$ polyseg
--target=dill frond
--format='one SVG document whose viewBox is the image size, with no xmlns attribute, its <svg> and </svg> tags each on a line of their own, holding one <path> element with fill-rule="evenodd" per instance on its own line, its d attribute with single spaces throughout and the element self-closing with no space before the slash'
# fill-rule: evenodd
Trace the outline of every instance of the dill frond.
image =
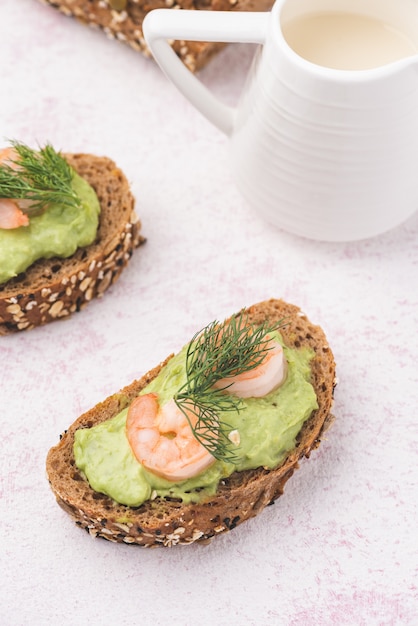
<svg viewBox="0 0 418 626">
<path fill-rule="evenodd" d="M 220 421 L 219 415 L 230 411 L 239 412 L 243 407 L 242 399 L 226 392 L 228 384 L 221 388 L 216 388 L 212 386 L 220 380 L 239 375 L 255 368 L 262 363 L 270 347 L 269 333 L 274 332 L 281 326 L 281 322 L 274 325 L 263 324 L 256 326 L 249 323 L 247 313 L 243 311 L 222 323 L 214 321 L 194 336 L 188 347 L 186 355 L 186 382 L 174 397 L 176 404 L 187 418 L 196 438 L 216 459 L 236 463 L 237 457 L 228 436 L 232 428 L 226 423 Z M 187 415 L 188 411 L 196 416 L 197 422 L 193 427 Z"/>
<path fill-rule="evenodd" d="M 71 187 L 73 174 L 72 169 L 64 158 L 49 144 L 37 151 L 20 142 L 12 141 L 11 144 L 17 154 L 10 164 L 6 162 L 0 164 L 0 197 L 28 201 L 19 205 L 26 214 L 35 214 L 40 212 L 50 205 L 55 203 L 67 206 L 80 206 L 80 199 Z"/>
</svg>

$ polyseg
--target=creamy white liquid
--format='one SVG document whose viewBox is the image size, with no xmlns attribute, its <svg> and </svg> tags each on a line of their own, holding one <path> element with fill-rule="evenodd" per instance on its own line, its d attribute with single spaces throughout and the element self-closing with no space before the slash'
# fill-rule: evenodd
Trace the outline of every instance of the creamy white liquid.
<svg viewBox="0 0 418 626">
<path fill-rule="evenodd" d="M 360 15 L 347 13 L 327 13 L 306 14 L 290 20 L 282 24 L 283 35 L 291 48 L 300 56 L 315 64 L 331 68 L 345 70 L 361 70 L 375 68 L 418 53 L 418 42 L 413 42 L 402 32 L 379 20 Z"/>
</svg>

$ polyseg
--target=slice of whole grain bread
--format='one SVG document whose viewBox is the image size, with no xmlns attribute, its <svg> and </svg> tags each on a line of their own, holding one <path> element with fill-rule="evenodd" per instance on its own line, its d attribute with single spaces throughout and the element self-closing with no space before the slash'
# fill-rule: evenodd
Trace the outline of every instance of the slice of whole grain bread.
<svg viewBox="0 0 418 626">
<path fill-rule="evenodd" d="M 101 296 L 111 284 L 115 282 L 128 262 L 135 248 L 145 240 L 140 233 L 141 225 L 134 211 L 134 200 L 126 177 L 111 159 L 87 154 L 63 154 L 67 161 L 94 189 L 98 197 L 101 208 L 99 227 L 95 242 L 88 247 L 80 248 L 69 258 L 40 259 L 32 265 L 22 274 L 0 285 L 0 335 L 22 330 L 27 330 L 54 320 L 65 318 L 84 307 L 92 298 Z"/>
<path fill-rule="evenodd" d="M 126 0 L 41 0 L 44 4 L 48 4 L 58 9 L 67 16 L 73 16 L 83 23 L 100 29 L 110 38 L 116 39 L 129 45 L 134 49 L 150 57 L 150 53 L 144 39 L 142 29 L 142 23 L 145 17 L 151 10 L 159 8 L 208 10 L 227 11 L 268 11 L 271 7 L 274 0 Z M 225 46 L 220 43 L 196 42 L 174 41 L 171 46 L 189 69 L 194 72 L 202 68 L 214 54 Z"/>
<path fill-rule="evenodd" d="M 311 347 L 316 354 L 311 363 L 311 381 L 316 391 L 319 407 L 304 424 L 297 438 L 297 444 L 280 466 L 273 470 L 261 468 L 234 473 L 220 484 L 216 495 L 198 504 L 184 504 L 180 501 L 158 498 L 148 501 L 136 509 L 118 504 L 108 497 L 92 490 L 76 466 L 73 453 L 74 432 L 81 428 L 88 428 L 110 418 L 127 406 L 150 381 L 156 377 L 163 366 L 171 357 L 145 375 L 78 418 L 64 434 L 58 444 L 49 451 L 46 464 L 48 478 L 58 503 L 73 519 L 79 526 L 85 529 L 93 536 L 98 536 L 114 542 L 121 542 L 143 546 L 168 546 L 206 541 L 214 536 L 232 529 L 239 524 L 257 514 L 281 495 L 286 482 L 297 468 L 299 461 L 319 445 L 321 437 L 332 421 L 331 412 L 335 382 L 335 365 L 333 355 L 321 328 L 310 323 L 306 316 L 296 306 L 274 299 L 251 306 L 247 311 L 250 323 L 275 322 L 285 319 L 286 325 L 281 331 L 284 341 L 290 348 Z"/>
</svg>

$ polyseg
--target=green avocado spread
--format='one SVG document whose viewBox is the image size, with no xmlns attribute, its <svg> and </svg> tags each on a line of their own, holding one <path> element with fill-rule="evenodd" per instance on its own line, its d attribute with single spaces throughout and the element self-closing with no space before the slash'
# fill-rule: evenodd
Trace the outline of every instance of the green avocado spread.
<svg viewBox="0 0 418 626">
<path fill-rule="evenodd" d="M 90 245 L 95 239 L 99 222 L 100 204 L 94 191 L 90 185 L 75 172 L 73 172 L 72 187 L 81 201 L 81 207 L 52 204 L 41 214 L 31 217 L 29 225 L 13 229 L 0 229 L 0 284 L 1 284 L 23 272 L 38 259 L 56 257 L 66 258 L 73 255 L 77 248 Z"/>
<path fill-rule="evenodd" d="M 93 489 L 107 495 L 119 503 L 134 507 L 139 506 L 144 502 L 157 496 L 181 499 L 184 503 L 197 502 L 216 493 L 219 482 L 236 471 L 254 469 L 261 466 L 272 469 L 278 466 L 295 444 L 296 437 L 305 421 L 318 406 L 315 391 L 310 382 L 310 362 L 314 355 L 311 349 L 290 349 L 284 346 L 284 351 L 288 366 L 286 381 L 278 388 L 262 398 L 251 398 L 243 400 L 243 408 L 238 412 L 228 412 L 227 416 L 220 415 L 220 419 L 239 432 L 240 442 L 236 449 L 237 464 L 216 460 L 207 470 L 196 476 L 178 483 L 173 483 L 146 470 L 136 459 L 131 449 L 125 432 L 127 408 L 111 419 L 89 429 L 80 429 L 75 432 L 74 453 L 77 467 L 82 471 Z M 169 361 L 159 374 L 140 394 L 157 393 L 160 405 L 164 405 L 185 382 L 185 347 Z M 278 332 L 272 335 L 284 345 Z"/>
</svg>

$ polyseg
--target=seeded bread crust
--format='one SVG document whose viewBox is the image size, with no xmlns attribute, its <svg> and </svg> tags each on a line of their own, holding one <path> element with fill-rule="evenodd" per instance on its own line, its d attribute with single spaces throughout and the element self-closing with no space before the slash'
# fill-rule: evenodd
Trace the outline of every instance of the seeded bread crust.
<svg viewBox="0 0 418 626">
<path fill-rule="evenodd" d="M 44 3 L 56 8 L 66 15 L 75 17 L 82 23 L 99 28 L 110 38 L 119 40 L 150 57 L 150 53 L 143 36 L 142 23 L 147 13 L 154 9 L 160 8 L 229 11 L 268 11 L 271 7 L 274 0 L 130 0 L 126 2 L 106 0 L 40 0 Z M 188 68 L 194 72 L 202 68 L 214 54 L 225 46 L 220 43 L 194 42 L 177 41 L 172 43 L 172 47 Z M 111 7 L 118 7 L 127 6 L 122 10 L 116 10 Z"/>
<path fill-rule="evenodd" d="M 261 468 L 234 473 L 220 484 L 216 495 L 198 504 L 184 504 L 180 501 L 157 497 L 136 508 L 121 505 L 104 495 L 93 491 L 75 464 L 73 453 L 74 434 L 77 429 L 90 427 L 114 416 L 129 404 L 148 383 L 155 378 L 171 357 L 145 375 L 78 418 L 62 437 L 58 445 L 49 450 L 46 465 L 48 478 L 59 505 L 72 517 L 76 524 L 88 531 L 93 536 L 102 537 L 113 542 L 120 542 L 148 547 L 205 542 L 256 515 L 266 506 L 273 503 L 282 493 L 286 482 L 298 467 L 298 463 L 320 444 L 321 437 L 333 421 L 331 412 L 335 382 L 335 365 L 333 355 L 321 328 L 310 323 L 306 316 L 296 306 L 274 299 L 254 305 L 247 310 L 252 323 L 287 321 L 282 333 L 285 342 L 290 348 L 310 347 L 316 352 L 311 364 L 313 385 L 317 395 L 319 407 L 304 424 L 298 436 L 296 447 L 279 467 L 273 470 Z"/>
<path fill-rule="evenodd" d="M 28 330 L 55 320 L 65 318 L 81 309 L 91 300 L 102 295 L 117 279 L 128 262 L 135 248 L 145 240 L 140 233 L 141 225 L 134 211 L 134 200 L 126 177 L 111 159 L 85 154 L 63 154 L 69 163 L 95 190 L 101 206 L 101 211 L 99 227 L 95 242 L 87 247 L 78 249 L 74 255 L 67 259 L 43 259 L 36 262 L 22 274 L 0 285 L 0 336 L 23 330 Z"/>
</svg>

